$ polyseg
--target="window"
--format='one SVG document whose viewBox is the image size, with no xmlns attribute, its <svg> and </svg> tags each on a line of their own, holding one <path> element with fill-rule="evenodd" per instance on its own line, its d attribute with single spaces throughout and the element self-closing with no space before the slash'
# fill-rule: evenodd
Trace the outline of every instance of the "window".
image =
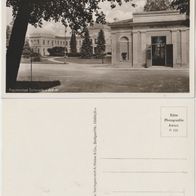
<svg viewBox="0 0 196 196">
<path fill-rule="evenodd" d="M 45 45 L 45 40 L 43 40 L 43 45 Z"/>
</svg>

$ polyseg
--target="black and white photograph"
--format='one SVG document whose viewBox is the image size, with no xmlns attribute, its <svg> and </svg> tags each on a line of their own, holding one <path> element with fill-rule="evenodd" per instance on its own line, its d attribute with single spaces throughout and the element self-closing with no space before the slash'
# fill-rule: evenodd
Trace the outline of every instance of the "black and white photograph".
<svg viewBox="0 0 196 196">
<path fill-rule="evenodd" d="M 190 33 L 192 20 L 191 15 L 192 12 L 190 0 L 98 0 L 94 1 L 88 0 L 74 0 L 70 1 L 64 0 L 7 0 L 5 11 L 6 24 L 5 59 L 5 93 L 190 93 L 190 77 L 193 66 L 190 59 L 190 47 L 194 40 Z"/>
</svg>

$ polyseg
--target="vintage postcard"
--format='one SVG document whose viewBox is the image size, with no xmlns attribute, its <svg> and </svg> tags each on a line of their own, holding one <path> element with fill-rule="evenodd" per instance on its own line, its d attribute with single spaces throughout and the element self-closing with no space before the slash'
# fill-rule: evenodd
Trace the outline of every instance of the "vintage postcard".
<svg viewBox="0 0 196 196">
<path fill-rule="evenodd" d="M 194 60 L 195 56 L 195 0 L 71 0 L 1 0 L 1 57 L 2 107 L 2 196 L 155 196 L 195 196 L 195 122 L 196 116 L 194 84 L 195 78 Z"/>
<path fill-rule="evenodd" d="M 4 15 L 3 22 L 4 31 L 2 40 L 3 46 L 3 83 L 4 97 L 40 97 L 44 96 L 51 97 L 129 97 L 147 96 L 154 97 L 160 96 L 175 97 L 182 97 L 193 96 L 194 90 L 194 41 L 195 1 L 183 0 L 184 1 L 172 0 L 143 0 L 117 1 L 89 1 L 81 3 L 70 3 L 67 1 L 53 1 L 41 0 L 37 2 L 33 0 L 29 1 L 20 0 L 16 1 L 8 0 L 2 2 Z"/>
<path fill-rule="evenodd" d="M 194 122 L 195 118 L 194 113 L 194 100 L 190 99 L 155 99 L 99 100 L 93 100 L 63 99 L 59 100 L 49 99 L 40 100 L 20 99 L 6 99 L 4 102 L 4 111 L 3 120 L 4 124 L 3 141 L 3 196 L 24 196 L 45 195 L 49 196 L 80 195 L 103 196 L 194 196 Z"/>
</svg>

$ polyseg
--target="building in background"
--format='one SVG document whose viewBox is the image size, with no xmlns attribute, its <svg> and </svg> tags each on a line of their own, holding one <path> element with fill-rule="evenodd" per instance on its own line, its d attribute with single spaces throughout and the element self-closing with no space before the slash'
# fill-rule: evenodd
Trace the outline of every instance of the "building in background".
<svg viewBox="0 0 196 196">
<path fill-rule="evenodd" d="M 49 48 L 58 47 L 65 47 L 66 45 L 67 52 L 70 53 L 70 42 L 71 36 L 60 36 L 54 35 L 54 34 L 44 30 L 45 29 L 41 29 L 37 30 L 28 36 L 29 43 L 34 52 L 36 52 L 43 56 L 45 56 L 49 55 L 48 50 Z M 106 53 L 111 53 L 111 41 L 110 28 L 108 25 L 96 24 L 96 25 L 89 27 L 89 33 L 92 41 L 93 47 L 93 52 L 95 55 L 97 40 L 98 34 L 101 29 L 103 29 L 105 35 L 106 45 Z M 79 54 L 82 44 L 83 38 L 80 36 L 76 36 L 77 46 L 77 51 Z"/>
<path fill-rule="evenodd" d="M 66 45 L 67 51 L 68 52 L 70 52 L 70 37 L 61 36 L 57 36 L 52 33 L 46 31 L 42 29 L 39 29 L 39 31 L 37 31 L 29 35 L 29 38 L 28 36 L 30 46 L 34 52 L 38 53 L 43 56 L 45 56 L 49 55 L 48 50 L 49 48 L 58 47 L 65 47 Z M 81 44 L 81 39 L 77 38 L 78 51 Z"/>
<path fill-rule="evenodd" d="M 151 12 L 147 12 L 137 13 L 133 14 L 133 18 L 129 20 L 118 21 L 110 24 L 111 28 L 112 44 L 112 63 L 117 64 L 121 66 L 137 68 L 147 67 L 154 66 L 168 66 L 177 68 L 182 67 L 187 67 L 189 64 L 189 28 L 187 25 L 187 17 L 185 14 L 181 14 L 177 11 L 153 11 Z"/>
</svg>

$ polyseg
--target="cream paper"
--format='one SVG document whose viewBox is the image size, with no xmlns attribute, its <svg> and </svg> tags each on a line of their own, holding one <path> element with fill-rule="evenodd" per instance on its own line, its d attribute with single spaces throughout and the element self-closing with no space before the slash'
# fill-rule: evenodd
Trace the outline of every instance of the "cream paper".
<svg viewBox="0 0 196 196">
<path fill-rule="evenodd" d="M 51 100 L 47 99 L 39 100 L 31 100 L 25 99 L 21 100 L 5 99 L 3 105 L 3 120 L 4 124 L 3 141 L 3 196 L 23 196 L 46 195 L 50 196 L 79 195 L 110 196 L 194 196 L 194 101 L 190 99 L 154 99 L 110 100 Z"/>
</svg>

